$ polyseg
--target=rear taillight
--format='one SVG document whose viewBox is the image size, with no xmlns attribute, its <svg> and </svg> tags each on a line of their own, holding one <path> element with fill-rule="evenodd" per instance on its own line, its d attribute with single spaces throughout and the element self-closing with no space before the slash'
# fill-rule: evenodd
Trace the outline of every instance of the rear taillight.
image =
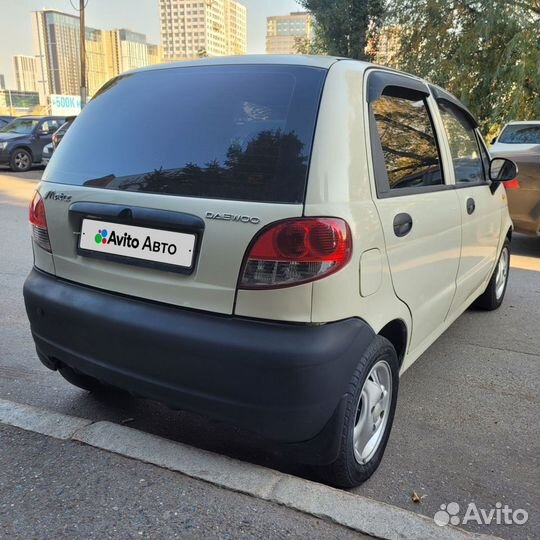
<svg viewBox="0 0 540 540">
<path fill-rule="evenodd" d="M 50 243 L 46 216 L 44 203 L 42 197 L 36 192 L 29 208 L 29 219 L 32 229 L 32 237 L 35 243 L 45 250 L 51 252 L 51 248 Z"/>
<path fill-rule="evenodd" d="M 344 220 L 336 218 L 298 218 L 281 221 L 268 226 L 257 234 L 247 252 L 241 274 L 239 288 L 244 289 L 266 289 L 292 286 L 316 280 L 334 273 L 346 265 L 350 259 L 352 251 L 352 240 L 349 226 Z"/>
</svg>

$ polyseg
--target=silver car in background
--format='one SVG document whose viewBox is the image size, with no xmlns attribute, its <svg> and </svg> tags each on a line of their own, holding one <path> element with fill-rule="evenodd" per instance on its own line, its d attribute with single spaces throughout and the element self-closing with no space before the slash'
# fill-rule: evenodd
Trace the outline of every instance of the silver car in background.
<svg viewBox="0 0 540 540">
<path fill-rule="evenodd" d="M 492 141 L 491 154 L 495 157 L 505 157 L 514 161 L 519 166 L 518 182 L 513 186 L 507 186 L 508 203 L 511 215 L 516 231 L 527 234 L 540 235 L 540 121 L 510 122 L 505 126 L 498 137 Z"/>
</svg>

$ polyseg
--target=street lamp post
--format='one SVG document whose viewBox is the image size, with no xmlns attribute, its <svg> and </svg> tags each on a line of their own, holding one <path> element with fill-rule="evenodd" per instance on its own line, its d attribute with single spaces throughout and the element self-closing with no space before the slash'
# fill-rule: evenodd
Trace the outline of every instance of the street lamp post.
<svg viewBox="0 0 540 540">
<path fill-rule="evenodd" d="M 87 97 L 86 57 L 86 43 L 85 20 L 85 0 L 80 0 L 80 5 L 79 9 L 80 13 L 80 55 L 81 77 L 80 95 L 81 97 L 81 110 L 86 105 Z"/>
<path fill-rule="evenodd" d="M 13 104 L 11 90 L 8 89 L 9 104 L 10 114 L 12 117 L 13 115 Z"/>
</svg>

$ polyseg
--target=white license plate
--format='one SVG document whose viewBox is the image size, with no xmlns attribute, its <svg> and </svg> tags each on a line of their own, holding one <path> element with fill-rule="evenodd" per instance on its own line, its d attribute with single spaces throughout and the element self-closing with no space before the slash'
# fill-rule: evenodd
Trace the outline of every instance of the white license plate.
<svg viewBox="0 0 540 540">
<path fill-rule="evenodd" d="M 116 256 L 163 264 L 172 265 L 184 268 L 192 268 L 196 238 L 194 234 L 167 231 L 162 230 L 107 222 L 88 219 L 83 219 L 79 246 L 83 250 Z"/>
</svg>

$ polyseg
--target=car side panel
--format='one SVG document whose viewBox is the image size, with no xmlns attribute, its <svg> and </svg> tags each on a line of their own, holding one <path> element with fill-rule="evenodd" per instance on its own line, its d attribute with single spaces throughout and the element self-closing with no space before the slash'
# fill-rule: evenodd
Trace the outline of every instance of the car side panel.
<svg viewBox="0 0 540 540">
<path fill-rule="evenodd" d="M 407 306 L 395 296 L 392 286 L 388 263 L 384 254 L 386 250 L 378 214 L 372 199 L 372 189 L 370 183 L 370 150 L 366 144 L 363 88 L 366 65 L 350 61 L 343 61 L 333 65 L 328 74 L 318 121 L 304 213 L 307 216 L 334 216 L 344 218 L 351 228 L 353 240 L 353 251 L 351 260 L 345 268 L 333 275 L 313 283 L 312 310 L 312 322 L 321 323 L 352 317 L 363 318 L 378 333 L 390 320 L 399 319 L 405 322 L 410 336 L 411 317 Z M 376 285 L 365 296 L 361 295 L 361 276 L 364 271 Z M 366 253 L 373 254 L 374 249 L 380 252 L 380 265 L 362 266 L 368 258 L 362 256 Z"/>
</svg>

